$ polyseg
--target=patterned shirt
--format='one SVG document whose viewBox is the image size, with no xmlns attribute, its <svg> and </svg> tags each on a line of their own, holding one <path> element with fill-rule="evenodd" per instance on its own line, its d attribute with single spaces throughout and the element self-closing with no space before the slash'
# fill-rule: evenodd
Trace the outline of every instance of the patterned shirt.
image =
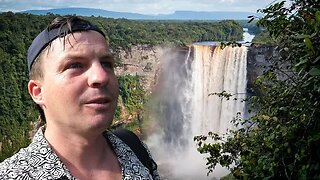
<svg viewBox="0 0 320 180">
<path fill-rule="evenodd" d="M 76 180 L 67 168 L 56 154 L 52 149 L 43 134 L 44 127 L 41 127 L 37 132 L 34 137 L 31 144 L 27 147 L 22 149 L 16 154 L 0 163 L 0 179 L 10 180 L 22 179 L 20 180 L 49 179 L 61 179 Z M 138 180 L 159 180 L 160 178 L 156 169 L 153 173 L 153 178 L 149 171 L 139 160 L 132 150 L 121 140 L 109 131 L 105 131 L 104 135 L 111 143 L 118 158 L 121 167 L 123 180 L 129 180 L 133 179 Z M 147 149 L 149 153 L 150 154 L 149 150 Z"/>
</svg>

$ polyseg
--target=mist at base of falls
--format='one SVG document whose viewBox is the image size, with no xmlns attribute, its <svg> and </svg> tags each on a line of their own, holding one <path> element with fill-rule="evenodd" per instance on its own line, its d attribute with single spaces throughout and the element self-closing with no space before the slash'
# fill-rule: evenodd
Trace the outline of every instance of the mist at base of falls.
<svg viewBox="0 0 320 180">
<path fill-rule="evenodd" d="M 209 179 L 218 178 L 230 173 L 226 169 L 219 167 L 207 177 L 207 173 L 205 155 L 200 154 L 197 150 L 196 144 L 193 140 L 194 136 L 199 135 L 206 135 L 209 130 L 220 134 L 224 133 L 229 129 L 235 129 L 230 122 L 240 111 L 243 115 L 245 105 L 241 100 L 246 98 L 246 71 L 247 47 L 226 47 L 222 50 L 219 46 L 199 45 L 194 45 L 190 48 L 185 50 L 169 50 L 162 58 L 161 65 L 161 69 L 158 76 L 157 84 L 152 97 L 153 107 L 150 115 L 155 123 L 155 132 L 148 138 L 148 143 L 159 166 L 160 171 L 164 179 L 176 180 Z M 208 95 L 211 93 L 220 93 L 223 91 L 232 94 L 236 101 L 232 99 L 228 100 L 222 98 L 214 95 Z"/>
</svg>

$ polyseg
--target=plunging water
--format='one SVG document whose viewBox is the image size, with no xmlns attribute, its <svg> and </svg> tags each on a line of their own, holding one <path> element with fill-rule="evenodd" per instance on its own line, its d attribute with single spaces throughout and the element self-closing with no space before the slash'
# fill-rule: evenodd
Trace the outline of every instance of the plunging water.
<svg viewBox="0 0 320 180">
<path fill-rule="evenodd" d="M 230 122 L 239 112 L 244 113 L 245 104 L 241 100 L 246 97 L 246 81 L 247 47 L 226 47 L 222 49 L 218 46 L 198 45 L 193 45 L 189 52 L 184 54 L 185 58 L 181 58 L 182 53 L 177 53 L 174 57 L 170 52 L 170 57 L 164 58 L 168 61 L 163 61 L 162 68 L 159 77 L 155 99 L 157 110 L 154 116 L 158 122 L 159 132 L 150 139 L 150 146 L 152 147 L 161 169 L 166 175 L 168 179 L 208 179 L 213 176 L 218 177 L 225 175 L 228 171 L 220 167 L 209 177 L 205 176 L 207 172 L 205 164 L 204 156 L 197 152 L 195 143 L 192 138 L 197 135 L 206 134 L 211 131 L 221 134 L 234 127 Z M 224 92 L 232 94 L 230 101 L 215 95 L 209 94 Z"/>
<path fill-rule="evenodd" d="M 227 47 L 223 48 L 197 45 L 193 47 L 195 52 L 192 70 L 193 74 L 192 79 L 194 97 L 193 98 L 193 115 L 191 120 L 194 133 L 207 133 L 209 130 L 217 133 L 225 133 L 228 128 L 232 130 L 233 126 L 230 126 L 230 120 L 236 116 L 237 112 L 244 112 L 244 104 L 240 101 L 245 98 L 246 92 L 246 63 L 247 47 Z M 229 100 L 223 99 L 215 95 L 208 96 L 209 94 L 222 92 L 225 91 L 233 95 Z M 235 98 L 238 100 L 233 100 Z"/>
</svg>

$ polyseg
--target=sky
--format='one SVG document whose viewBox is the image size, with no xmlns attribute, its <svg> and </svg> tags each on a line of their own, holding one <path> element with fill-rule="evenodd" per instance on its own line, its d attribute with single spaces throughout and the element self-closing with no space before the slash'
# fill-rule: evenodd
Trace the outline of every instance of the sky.
<svg viewBox="0 0 320 180">
<path fill-rule="evenodd" d="M 51 9 L 54 8 L 81 7 L 103 9 L 105 10 L 123 12 L 128 12 L 144 14 L 169 14 L 179 10 L 198 11 L 222 11 L 245 12 L 255 12 L 259 9 L 267 7 L 271 3 L 276 0 L 49 0 L 0 0 L 0 12 L 9 11 L 17 12 L 27 10 Z"/>
</svg>

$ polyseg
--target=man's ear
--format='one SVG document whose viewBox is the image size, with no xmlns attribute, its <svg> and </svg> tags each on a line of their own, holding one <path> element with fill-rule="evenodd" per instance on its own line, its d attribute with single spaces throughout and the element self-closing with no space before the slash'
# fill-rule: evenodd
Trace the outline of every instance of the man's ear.
<svg viewBox="0 0 320 180">
<path fill-rule="evenodd" d="M 29 80 L 28 85 L 28 91 L 30 95 L 35 103 L 41 106 L 44 105 L 44 101 L 42 91 L 42 85 L 40 81 L 38 80 Z"/>
</svg>

